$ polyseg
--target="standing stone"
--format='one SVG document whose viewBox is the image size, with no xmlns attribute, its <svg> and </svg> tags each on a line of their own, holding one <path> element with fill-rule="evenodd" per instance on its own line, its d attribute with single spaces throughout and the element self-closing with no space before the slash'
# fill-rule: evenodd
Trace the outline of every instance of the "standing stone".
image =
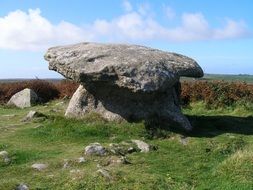
<svg viewBox="0 0 253 190">
<path fill-rule="evenodd" d="M 36 93 L 31 89 L 30 89 L 27 88 L 13 95 L 9 101 L 8 101 L 7 105 L 15 105 L 17 107 L 21 108 L 30 107 L 35 104 L 38 100 L 38 97 Z"/>
<path fill-rule="evenodd" d="M 180 126 L 187 130 L 191 130 L 192 128 L 187 118 L 181 113 L 179 105 L 180 87 L 179 79 L 181 76 L 190 77 L 203 77 L 203 71 L 196 61 L 188 57 L 179 54 L 166 52 L 142 46 L 135 45 L 117 44 L 83 43 L 79 44 L 50 48 L 45 55 L 45 59 L 49 62 L 49 69 L 54 70 L 66 77 L 80 83 L 79 87 L 71 100 L 65 115 L 72 117 L 81 117 L 86 114 L 92 112 L 96 112 L 100 114 L 105 118 L 109 120 L 122 120 L 133 121 L 148 120 L 153 117 L 158 117 L 160 121 Z"/>
</svg>

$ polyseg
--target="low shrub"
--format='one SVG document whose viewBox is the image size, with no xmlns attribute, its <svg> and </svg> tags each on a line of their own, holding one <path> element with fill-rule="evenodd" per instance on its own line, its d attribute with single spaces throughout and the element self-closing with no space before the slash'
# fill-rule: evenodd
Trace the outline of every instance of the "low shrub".
<svg viewBox="0 0 253 190">
<path fill-rule="evenodd" d="M 216 108 L 219 107 L 231 106 L 239 102 L 242 103 L 247 103 L 252 102 L 253 104 L 253 85 L 242 82 L 235 82 L 213 81 L 197 81 L 193 82 L 185 81 L 182 83 L 181 102 L 183 106 L 187 106 L 191 102 L 203 101 L 205 102 L 207 106 L 214 107 Z"/>
<path fill-rule="evenodd" d="M 182 90 L 181 95 L 181 104 L 184 106 L 188 106 L 192 102 L 204 101 L 207 106 L 214 107 L 212 108 L 231 106 L 239 104 L 246 107 L 252 103 L 253 103 L 253 84 L 251 84 L 240 82 L 209 81 L 208 81 L 183 81 L 181 87 Z M 35 79 L 37 80 L 32 80 L 20 82 L 4 83 L 0 83 L 0 103 L 6 103 L 11 97 L 11 96 L 25 88 L 29 88 L 33 89 L 44 102 L 54 99 L 58 98 L 71 97 L 78 87 L 78 83 L 65 79 L 58 82 L 50 82 L 43 80 Z"/>
<path fill-rule="evenodd" d="M 14 94 L 26 88 L 29 88 L 35 91 L 38 96 L 40 97 L 43 102 L 47 102 L 48 101 L 56 98 L 59 96 L 59 92 L 58 90 L 53 83 L 48 82 L 44 80 L 35 79 L 35 80 L 24 81 L 20 82 L 2 83 L 0 83 L 0 102 L 3 103 L 7 102 Z"/>
<path fill-rule="evenodd" d="M 79 84 L 73 81 L 68 80 L 64 79 L 59 82 L 55 83 L 55 86 L 59 93 L 58 97 L 61 98 L 68 97 L 68 98 L 72 97 L 73 93 L 75 92 L 79 85 Z"/>
</svg>

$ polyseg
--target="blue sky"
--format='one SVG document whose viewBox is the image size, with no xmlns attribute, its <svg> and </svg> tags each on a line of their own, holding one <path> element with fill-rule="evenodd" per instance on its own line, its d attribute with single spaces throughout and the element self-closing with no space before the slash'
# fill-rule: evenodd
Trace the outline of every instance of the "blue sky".
<svg viewBox="0 0 253 190">
<path fill-rule="evenodd" d="M 196 0 L 148 0 L 144 1 L 140 0 L 105 0 L 107 1 L 97 0 L 88 1 L 74 0 L 70 1 L 50 0 L 2 0 L 0 3 L 0 78 L 49 78 L 62 77 L 58 74 L 48 70 L 48 63 L 44 61 L 43 56 L 47 49 L 52 46 L 87 41 L 122 43 L 131 43 L 145 45 L 167 51 L 177 52 L 191 57 L 197 60 L 206 73 L 233 74 L 253 74 L 253 1 L 249 0 L 236 1 L 226 0 L 217 1 L 209 0 L 204 1 Z"/>
</svg>

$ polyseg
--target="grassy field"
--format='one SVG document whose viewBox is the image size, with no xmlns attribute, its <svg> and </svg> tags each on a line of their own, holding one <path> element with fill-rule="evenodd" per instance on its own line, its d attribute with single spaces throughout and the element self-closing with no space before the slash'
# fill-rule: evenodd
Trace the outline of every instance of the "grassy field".
<svg viewBox="0 0 253 190">
<path fill-rule="evenodd" d="M 24 109 L 10 108 L 0 105 L 0 151 L 6 150 L 9 154 L 11 162 L 7 164 L 0 160 L 0 190 L 14 189 L 19 184 L 23 183 L 28 185 L 30 189 L 77 189 L 165 189 L 180 189 L 184 190 L 193 189 L 220 189 L 228 190 L 235 189 L 246 190 L 253 189 L 253 111 L 239 107 L 207 110 L 202 102 L 198 102 L 183 110 L 195 128 L 193 132 L 186 134 L 175 130 L 165 131 L 161 129 L 157 130 L 154 137 L 146 129 L 144 123 L 119 123 L 107 122 L 95 115 L 91 115 L 81 120 L 67 119 L 63 117 L 67 102 L 58 100 L 46 104 Z M 105 146 L 111 143 L 118 143 L 133 139 L 139 139 L 157 147 L 159 149 L 146 153 L 138 152 L 126 155 L 131 164 L 117 164 L 107 165 L 108 156 L 84 156 L 84 147 L 91 143 L 98 142 Z M 36 110 L 49 116 L 45 119 L 38 119 L 28 122 L 21 122 L 22 119 L 30 110 Z M 42 171 L 36 171 L 30 167 L 35 163 L 46 163 L 49 167 Z M 111 176 L 110 180 L 98 175 L 97 170 L 101 167 L 106 169 Z M 74 161 L 82 155 L 86 160 L 83 164 Z M 71 160 L 69 166 L 64 168 L 65 159 Z"/>
</svg>

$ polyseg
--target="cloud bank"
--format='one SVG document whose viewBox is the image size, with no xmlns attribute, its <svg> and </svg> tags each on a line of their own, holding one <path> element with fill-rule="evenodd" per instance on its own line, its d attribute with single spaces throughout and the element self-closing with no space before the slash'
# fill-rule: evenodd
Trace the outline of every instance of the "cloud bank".
<svg viewBox="0 0 253 190">
<path fill-rule="evenodd" d="M 121 15 L 110 20 L 98 19 L 93 22 L 88 24 L 84 27 L 76 25 L 66 21 L 62 21 L 57 24 L 53 24 L 47 19 L 41 15 L 40 9 L 31 9 L 26 12 L 18 10 L 9 13 L 4 17 L 0 17 L 0 49 L 27 50 L 43 50 L 53 45 L 73 43 L 83 41 L 99 41 L 122 42 L 132 42 L 139 43 L 147 41 L 151 41 L 184 42 L 210 40 L 214 40 L 235 39 L 247 37 L 249 34 L 246 23 L 243 20 L 237 21 L 230 19 L 226 19 L 224 25 L 219 28 L 213 28 L 206 19 L 202 13 L 183 13 L 181 16 L 181 21 L 176 27 L 167 26 L 160 24 L 150 12 L 150 7 L 146 4 L 139 6 L 136 11 L 131 4 L 125 0 L 123 3 L 123 7 L 125 12 Z M 169 23 L 173 19 L 175 18 L 175 11 L 170 7 L 165 7 L 165 13 Z"/>
</svg>

